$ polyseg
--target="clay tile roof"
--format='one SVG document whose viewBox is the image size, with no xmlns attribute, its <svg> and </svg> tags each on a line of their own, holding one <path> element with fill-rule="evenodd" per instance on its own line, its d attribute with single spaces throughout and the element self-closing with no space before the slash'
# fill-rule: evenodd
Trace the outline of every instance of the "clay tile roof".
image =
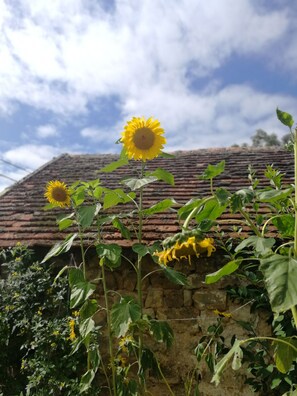
<svg viewBox="0 0 297 396">
<path fill-rule="evenodd" d="M 54 210 L 46 211 L 42 209 L 46 204 L 44 193 L 45 186 L 48 181 L 58 179 L 70 184 L 78 180 L 88 181 L 99 177 L 102 185 L 111 188 L 118 188 L 120 180 L 125 177 L 137 175 L 135 162 L 119 169 L 112 173 L 98 173 L 97 171 L 106 165 L 118 159 L 118 155 L 72 155 L 64 154 L 56 158 L 14 185 L 0 197 L 0 247 L 14 246 L 18 241 L 31 246 L 50 246 L 54 243 L 61 240 L 71 231 L 59 232 L 56 223 L 56 216 L 61 210 Z M 285 182 L 292 183 L 294 170 L 293 161 L 293 155 L 282 149 L 274 148 L 224 148 L 222 149 L 203 149 L 192 151 L 184 151 L 176 152 L 174 158 L 158 158 L 147 163 L 148 170 L 153 170 L 160 167 L 170 171 L 175 176 L 175 186 L 170 186 L 161 181 L 148 185 L 145 189 L 144 200 L 146 205 L 155 203 L 162 199 L 170 197 L 174 198 L 179 204 L 183 204 L 192 198 L 205 196 L 209 195 L 209 182 L 196 178 L 204 171 L 208 164 L 216 164 L 222 160 L 226 161 L 225 172 L 215 179 L 215 187 L 224 187 L 234 191 L 244 187 L 248 187 L 248 165 L 252 166 L 261 185 L 269 184 L 264 176 L 265 166 L 273 164 L 275 168 L 286 174 Z M 144 224 L 144 241 L 149 242 L 161 239 L 180 230 L 176 214 L 172 210 L 150 217 Z M 111 227 L 106 227 L 106 241 L 115 242 L 125 245 L 119 233 Z M 238 224 L 238 214 L 227 214 L 222 216 L 222 225 L 228 224 L 227 233 L 231 224 Z M 92 237 L 92 229 L 86 238 Z"/>
</svg>

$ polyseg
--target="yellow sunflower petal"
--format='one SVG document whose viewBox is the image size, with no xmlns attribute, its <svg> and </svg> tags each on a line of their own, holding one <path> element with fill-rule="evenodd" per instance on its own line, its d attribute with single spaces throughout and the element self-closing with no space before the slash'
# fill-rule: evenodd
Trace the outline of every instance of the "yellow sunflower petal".
<svg viewBox="0 0 297 396">
<path fill-rule="evenodd" d="M 47 183 L 46 190 L 44 195 L 47 200 L 52 204 L 63 208 L 64 207 L 70 206 L 70 194 L 69 190 L 67 186 L 64 182 L 59 181 L 55 180 L 57 181 L 51 181 Z"/>
<path fill-rule="evenodd" d="M 145 161 L 157 157 L 161 152 L 166 141 L 165 137 L 163 136 L 164 132 L 163 128 L 160 127 L 160 122 L 151 117 L 147 119 L 137 117 L 133 117 L 132 120 L 128 121 L 122 133 L 121 141 L 123 144 L 129 159 L 140 160 Z"/>
</svg>

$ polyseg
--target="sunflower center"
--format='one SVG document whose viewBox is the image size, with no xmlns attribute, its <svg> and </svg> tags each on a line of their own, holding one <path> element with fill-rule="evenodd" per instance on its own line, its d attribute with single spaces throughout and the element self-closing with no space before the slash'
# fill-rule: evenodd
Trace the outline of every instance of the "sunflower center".
<svg viewBox="0 0 297 396">
<path fill-rule="evenodd" d="M 67 199 L 67 193 L 64 188 L 58 187 L 54 187 L 52 191 L 52 198 L 58 202 L 65 202 Z"/>
<path fill-rule="evenodd" d="M 153 132 L 150 128 L 146 127 L 142 127 L 142 128 L 137 129 L 133 137 L 133 141 L 136 147 L 137 148 L 141 150 L 147 150 L 153 147 L 155 136 Z"/>
</svg>

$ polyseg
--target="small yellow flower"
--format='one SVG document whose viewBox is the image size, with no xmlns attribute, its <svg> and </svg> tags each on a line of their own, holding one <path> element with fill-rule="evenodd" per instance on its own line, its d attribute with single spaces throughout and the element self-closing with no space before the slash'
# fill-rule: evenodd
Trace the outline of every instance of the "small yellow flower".
<svg viewBox="0 0 297 396">
<path fill-rule="evenodd" d="M 119 341 L 119 347 L 123 352 L 128 353 L 128 346 L 133 343 L 134 340 L 132 336 L 124 336 L 126 337 L 121 337 L 121 339 Z"/>
<path fill-rule="evenodd" d="M 72 314 L 74 317 L 79 317 L 80 313 L 80 312 L 76 310 L 77 311 L 73 311 Z"/>
<path fill-rule="evenodd" d="M 53 331 L 52 335 L 57 336 L 59 336 L 60 332 L 56 330 L 57 331 Z"/>
<path fill-rule="evenodd" d="M 122 367 L 124 367 L 126 364 L 127 360 L 124 356 L 120 355 L 119 355 L 115 358 L 114 362 L 115 366 Z"/>
<path fill-rule="evenodd" d="M 69 339 L 70 341 L 74 341 L 76 339 L 75 328 L 75 320 L 73 319 L 72 318 L 69 322 L 69 326 L 70 332 Z"/>
<path fill-rule="evenodd" d="M 214 312 L 213 313 L 221 317 L 229 318 L 233 316 L 232 315 L 231 313 L 223 312 L 220 311 L 216 309 L 212 311 Z"/>
<path fill-rule="evenodd" d="M 160 123 L 157 119 L 155 120 L 151 117 L 147 119 L 138 117 L 133 117 L 132 120 L 128 121 L 122 133 L 121 143 L 122 142 L 129 159 L 140 160 L 145 161 L 157 157 L 161 152 L 166 141 L 163 135 L 164 133 L 164 129 L 160 127 Z"/>
<path fill-rule="evenodd" d="M 47 183 L 46 190 L 44 195 L 45 197 L 50 203 L 54 205 L 62 208 L 70 206 L 70 192 L 68 188 L 64 182 L 59 181 L 55 180 L 57 181 L 51 181 Z"/>
<path fill-rule="evenodd" d="M 40 316 L 42 316 L 42 307 L 39 307 L 37 314 Z"/>
<path fill-rule="evenodd" d="M 160 252 L 156 252 L 153 254 L 159 257 L 159 263 L 166 266 L 168 262 L 175 260 L 188 259 L 191 264 L 191 257 L 194 256 L 198 257 L 202 253 L 207 253 L 208 258 L 216 248 L 213 245 L 214 240 L 211 238 L 206 238 L 200 241 L 196 240 L 195 236 L 190 236 L 187 240 L 182 242 L 178 241 L 172 246 Z"/>
</svg>

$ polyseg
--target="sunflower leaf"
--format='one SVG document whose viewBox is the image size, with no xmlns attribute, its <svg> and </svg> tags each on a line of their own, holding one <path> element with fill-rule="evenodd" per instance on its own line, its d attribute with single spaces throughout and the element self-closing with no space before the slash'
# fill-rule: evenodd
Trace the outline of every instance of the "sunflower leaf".
<svg viewBox="0 0 297 396">
<path fill-rule="evenodd" d="M 131 178 L 123 180 L 122 183 L 128 187 L 133 191 L 145 186 L 146 185 L 154 182 L 158 180 L 159 179 L 155 176 L 147 176 L 147 177 L 139 179 L 137 178 Z"/>
<path fill-rule="evenodd" d="M 64 240 L 64 241 L 56 243 L 45 256 L 41 263 L 44 263 L 51 258 L 58 255 L 69 251 L 77 235 L 77 233 L 73 234 L 71 234 L 67 236 Z"/>
</svg>

